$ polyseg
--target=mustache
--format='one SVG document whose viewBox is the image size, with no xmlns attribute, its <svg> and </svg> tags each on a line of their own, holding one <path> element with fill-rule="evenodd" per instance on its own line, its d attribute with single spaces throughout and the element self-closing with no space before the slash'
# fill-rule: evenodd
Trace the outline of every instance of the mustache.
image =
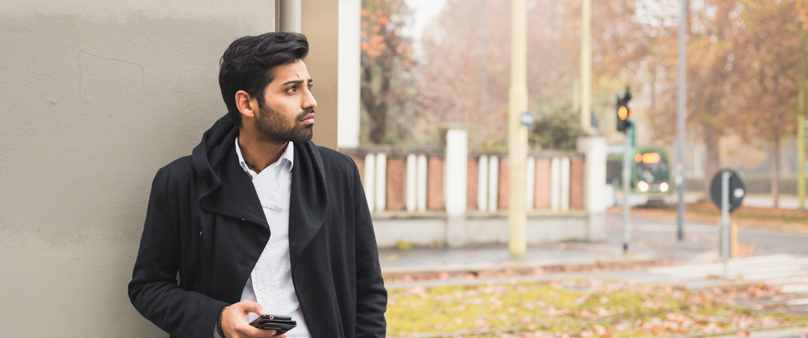
<svg viewBox="0 0 808 338">
<path fill-rule="evenodd" d="M 316 111 L 312 110 L 307 110 L 309 111 L 304 111 L 297 115 L 297 120 L 300 121 L 304 120 L 305 119 L 310 115 L 314 115 Z"/>
</svg>

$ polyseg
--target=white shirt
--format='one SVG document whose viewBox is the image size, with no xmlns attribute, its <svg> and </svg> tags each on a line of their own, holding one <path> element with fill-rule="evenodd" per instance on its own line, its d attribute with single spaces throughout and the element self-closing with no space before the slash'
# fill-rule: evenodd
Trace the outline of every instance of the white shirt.
<svg viewBox="0 0 808 338">
<path fill-rule="evenodd" d="M 287 333 L 287 337 L 311 337 L 304 320 L 292 280 L 289 241 L 289 218 L 292 170 L 294 162 L 294 145 L 290 141 L 280 159 L 258 173 L 251 171 L 245 162 L 236 137 L 235 145 L 240 165 L 252 180 L 270 229 L 270 238 L 265 247 L 243 289 L 241 299 L 259 303 L 269 314 L 290 316 L 298 325 Z M 252 312 L 246 321 L 250 322 L 258 316 Z M 220 338 L 217 331 L 213 337 Z"/>
</svg>

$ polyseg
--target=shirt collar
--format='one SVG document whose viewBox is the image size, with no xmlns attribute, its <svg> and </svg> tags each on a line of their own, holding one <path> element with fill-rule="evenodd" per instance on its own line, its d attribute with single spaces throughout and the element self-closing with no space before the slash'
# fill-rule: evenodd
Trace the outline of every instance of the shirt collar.
<svg viewBox="0 0 808 338">
<path fill-rule="evenodd" d="M 281 156 L 279 160 L 283 164 L 289 164 L 285 166 L 289 172 L 292 170 L 294 163 L 294 143 L 290 141 L 287 144 L 286 148 L 284 152 Z M 238 137 L 236 137 L 235 142 L 235 147 L 239 162 L 239 164 L 246 173 L 253 177 L 257 174 L 250 169 L 243 157 L 238 141 Z M 274 164 L 279 162 L 275 162 Z"/>
</svg>

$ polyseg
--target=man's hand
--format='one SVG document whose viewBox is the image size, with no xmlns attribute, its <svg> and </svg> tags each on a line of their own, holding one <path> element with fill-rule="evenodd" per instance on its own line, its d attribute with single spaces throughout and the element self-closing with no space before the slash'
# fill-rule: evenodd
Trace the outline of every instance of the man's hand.
<svg viewBox="0 0 808 338">
<path fill-rule="evenodd" d="M 275 330 L 264 330 L 253 327 L 246 322 L 248 315 L 252 312 L 261 315 L 269 314 L 257 303 L 248 301 L 242 301 L 225 307 L 222 311 L 219 325 L 226 338 L 240 338 L 244 337 L 251 338 L 262 338 L 267 337 L 286 338 L 285 334 L 275 336 Z"/>
</svg>

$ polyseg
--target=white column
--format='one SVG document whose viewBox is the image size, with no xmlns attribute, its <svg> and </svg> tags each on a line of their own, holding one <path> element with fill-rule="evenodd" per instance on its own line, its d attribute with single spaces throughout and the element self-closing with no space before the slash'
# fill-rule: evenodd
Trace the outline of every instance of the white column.
<svg viewBox="0 0 808 338">
<path fill-rule="evenodd" d="M 560 172 L 561 176 L 560 183 L 561 192 L 560 190 L 560 207 L 561 211 L 568 211 L 569 207 L 570 180 L 570 160 L 567 156 L 561 159 Z"/>
<path fill-rule="evenodd" d="M 462 215 L 466 212 L 467 202 L 468 150 L 468 138 L 466 130 L 456 129 L 449 129 L 446 133 L 446 145 L 444 171 L 444 196 L 447 215 L 452 216 Z"/>
<path fill-rule="evenodd" d="M 591 213 L 605 213 L 607 206 L 604 202 L 606 185 L 606 157 L 607 153 L 606 146 L 606 139 L 602 137 L 592 136 L 587 136 L 578 138 L 577 149 L 585 154 L 584 171 L 584 206 L 587 211 Z"/>
<path fill-rule="evenodd" d="M 339 148 L 354 148 L 359 146 L 360 112 L 360 89 L 361 57 L 360 52 L 361 36 L 361 0 L 339 0 L 339 19 L 338 68 L 338 100 L 337 104 L 338 114 L 338 128 L 337 143 Z"/>
<path fill-rule="evenodd" d="M 417 195 L 416 206 L 418 211 L 427 211 L 427 157 L 424 155 L 419 155 L 417 159 L 417 176 L 416 197 Z"/>
<path fill-rule="evenodd" d="M 527 157 L 526 167 L 525 186 L 525 200 L 526 210 L 529 211 L 533 210 L 534 203 L 535 181 L 535 174 L 536 162 L 535 158 L 531 157 Z"/>
<path fill-rule="evenodd" d="M 280 31 L 285 32 L 294 32 L 299 33 L 301 32 L 302 10 L 302 0 L 280 0 L 280 21 L 279 23 Z"/>
<path fill-rule="evenodd" d="M 553 157 L 551 161 L 550 181 L 550 204 L 551 210 L 556 211 L 560 211 L 560 202 L 561 180 L 561 163 L 560 158 Z"/>
<path fill-rule="evenodd" d="M 364 162 L 364 188 L 368 206 L 369 209 L 372 213 L 375 209 L 375 193 L 375 173 L 376 167 L 374 154 L 366 154 Z"/>
<path fill-rule="evenodd" d="M 382 211 L 386 209 L 386 170 L 387 158 L 385 153 L 376 154 L 376 169 L 375 192 L 375 206 L 377 211 Z"/>
<path fill-rule="evenodd" d="M 606 140 L 604 137 L 594 136 L 583 136 L 578 138 L 577 143 L 577 150 L 585 154 L 584 173 L 584 198 L 585 208 L 589 215 L 588 233 L 587 236 L 589 240 L 602 240 L 605 236 L 605 213 L 607 206 L 605 202 L 609 193 L 606 188 L 611 188 L 606 182 L 606 165 L 607 161 Z"/>
<path fill-rule="evenodd" d="M 416 210 L 417 204 L 417 195 L 416 191 L 417 183 L 417 156 L 413 154 L 409 154 L 406 158 L 406 210 L 411 212 Z"/>
<path fill-rule="evenodd" d="M 488 208 L 488 174 L 488 156 L 482 154 L 478 159 L 478 171 L 477 188 L 478 192 L 477 197 L 477 205 L 479 211 L 486 211 Z"/>
<path fill-rule="evenodd" d="M 489 159 L 489 165 L 488 188 L 488 209 L 490 212 L 494 212 L 498 210 L 498 196 L 499 160 L 497 156 L 491 156 Z"/>
</svg>

